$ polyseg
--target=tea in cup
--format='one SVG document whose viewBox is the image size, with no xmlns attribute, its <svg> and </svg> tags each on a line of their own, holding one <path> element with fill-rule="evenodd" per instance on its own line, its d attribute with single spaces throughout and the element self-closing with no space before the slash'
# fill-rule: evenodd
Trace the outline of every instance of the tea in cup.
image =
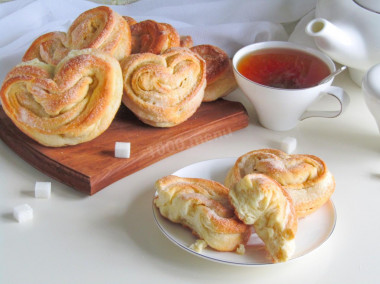
<svg viewBox="0 0 380 284">
<path fill-rule="evenodd" d="M 250 45 L 242 48 L 233 56 L 233 69 L 238 84 L 255 108 L 260 124 L 269 129 L 279 131 L 285 131 L 294 128 L 299 121 L 311 117 L 325 117 L 330 118 L 338 116 L 344 111 L 349 104 L 349 96 L 342 88 L 331 86 L 333 78 L 327 82 L 320 84 L 323 79 L 336 70 L 333 62 L 328 56 L 317 50 L 289 42 L 269 41 Z M 335 111 L 327 110 L 311 111 L 307 110 L 316 100 L 325 95 L 330 95 L 338 100 L 340 107 Z"/>
</svg>

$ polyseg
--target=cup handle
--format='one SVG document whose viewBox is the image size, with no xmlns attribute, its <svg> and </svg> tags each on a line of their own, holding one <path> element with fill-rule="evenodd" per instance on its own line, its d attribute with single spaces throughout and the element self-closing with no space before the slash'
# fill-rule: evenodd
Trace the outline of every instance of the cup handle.
<svg viewBox="0 0 380 284">
<path fill-rule="evenodd" d="M 329 95 L 334 97 L 339 101 L 340 105 L 340 109 L 336 111 L 305 111 L 302 115 L 300 119 L 301 120 L 303 120 L 307 118 L 316 117 L 333 118 L 338 116 L 344 112 L 348 106 L 350 102 L 350 99 L 348 95 L 342 88 L 334 86 L 329 86 L 323 91 L 324 95 Z"/>
</svg>

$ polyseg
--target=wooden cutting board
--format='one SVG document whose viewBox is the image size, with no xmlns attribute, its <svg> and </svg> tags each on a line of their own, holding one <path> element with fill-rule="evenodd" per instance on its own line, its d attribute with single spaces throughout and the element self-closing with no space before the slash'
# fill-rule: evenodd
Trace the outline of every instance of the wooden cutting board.
<svg viewBox="0 0 380 284">
<path fill-rule="evenodd" d="M 110 127 L 102 135 L 91 141 L 77 145 L 57 148 L 53 148 L 42 146 L 21 132 L 6 115 L 0 107 L 0 138 L 18 155 L 33 166 L 49 176 L 81 192 L 91 195 L 120 179 L 171 155 L 197 145 L 243 128 L 248 125 L 248 115 L 242 104 L 221 99 L 214 102 L 203 103 L 194 115 L 187 121 L 177 126 L 170 128 L 155 128 L 144 124 L 137 119 L 127 108 L 122 105 Z M 131 157 L 127 159 L 114 158 L 114 152 L 115 142 L 131 142 Z"/>
</svg>

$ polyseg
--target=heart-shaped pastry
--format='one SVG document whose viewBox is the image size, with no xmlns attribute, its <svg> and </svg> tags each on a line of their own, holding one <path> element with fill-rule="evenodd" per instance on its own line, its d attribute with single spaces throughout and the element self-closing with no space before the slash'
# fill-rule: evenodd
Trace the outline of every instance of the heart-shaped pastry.
<svg viewBox="0 0 380 284">
<path fill-rule="evenodd" d="M 76 50 L 90 48 L 95 48 L 112 55 L 120 61 L 131 53 L 131 33 L 129 25 L 124 18 L 110 8 L 105 6 L 100 6 L 84 12 L 77 17 L 71 25 L 67 33 L 61 32 L 54 32 L 42 35 L 33 42 L 24 55 L 23 61 L 28 61 L 37 58 L 46 63 L 52 64 L 56 65 L 70 50 Z"/>
<path fill-rule="evenodd" d="M 310 214 L 319 208 L 328 201 L 335 189 L 335 181 L 333 176 L 328 169 L 324 161 L 317 157 L 312 155 L 304 155 L 296 154 L 290 155 L 277 149 L 263 149 L 249 152 L 238 158 L 234 165 L 230 170 L 225 180 L 225 185 L 229 188 L 233 188 L 245 175 L 253 173 L 262 173 L 276 180 L 290 195 L 293 200 L 298 217 L 303 217 Z"/>
<path fill-rule="evenodd" d="M 236 218 L 232 207 L 229 202 L 228 195 L 228 188 L 219 183 L 210 180 L 195 178 L 184 178 L 171 175 L 160 179 L 155 184 L 157 194 L 154 200 L 154 204 L 159 210 L 161 215 L 173 222 L 182 224 L 186 227 L 190 228 L 195 235 L 206 241 L 209 246 L 219 251 L 233 251 L 237 249 L 240 244 L 245 245 L 251 234 L 251 230 L 250 226 L 246 225 Z"/>
<path fill-rule="evenodd" d="M 205 69 L 206 68 L 204 60 L 198 55 L 186 48 L 172 48 L 160 55 L 149 53 L 134 54 L 128 57 L 122 64 L 124 92 L 122 102 L 141 120 L 150 125 L 160 127 L 169 127 L 177 125 L 188 119 L 198 108 L 202 101 L 206 84 Z"/>
<path fill-rule="evenodd" d="M 113 57 L 103 52 L 93 49 L 82 49 L 84 50 L 71 51 L 56 67 L 42 62 L 37 59 L 19 64 L 8 73 L 0 91 L 2 106 L 5 112 L 18 128 L 26 134 L 43 145 L 55 147 L 67 145 L 73 145 L 91 140 L 99 135 L 109 127 L 121 103 L 122 91 L 122 76 L 119 62 Z"/>
<path fill-rule="evenodd" d="M 230 189 L 229 196 L 231 203 L 234 208 L 238 218 L 248 225 L 253 225 L 257 234 L 263 241 L 274 262 L 283 262 L 288 260 L 294 252 L 295 246 L 295 237 L 298 225 L 297 216 L 294 209 L 293 202 L 288 193 L 279 183 L 266 175 L 257 173 L 253 173 L 244 176 L 235 186 Z"/>
</svg>

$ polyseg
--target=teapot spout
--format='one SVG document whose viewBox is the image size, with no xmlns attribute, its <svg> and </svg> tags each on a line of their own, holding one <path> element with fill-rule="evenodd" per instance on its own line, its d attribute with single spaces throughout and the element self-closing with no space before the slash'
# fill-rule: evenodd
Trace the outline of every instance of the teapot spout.
<svg viewBox="0 0 380 284">
<path fill-rule="evenodd" d="M 314 38 L 315 43 L 317 47 L 327 54 L 334 60 L 342 64 L 350 66 L 349 61 L 356 59 L 359 54 L 364 54 L 359 51 L 362 49 L 360 42 L 352 32 L 350 35 L 344 30 L 325 19 L 321 18 L 316 18 L 309 22 L 305 28 L 305 33 Z"/>
</svg>

